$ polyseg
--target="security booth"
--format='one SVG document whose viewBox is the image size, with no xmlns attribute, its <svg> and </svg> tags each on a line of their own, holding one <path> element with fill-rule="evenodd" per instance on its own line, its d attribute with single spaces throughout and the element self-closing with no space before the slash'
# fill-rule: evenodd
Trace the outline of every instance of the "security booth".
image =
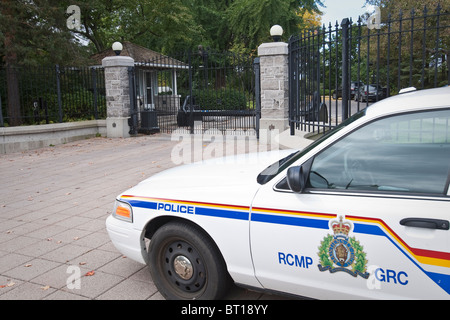
<svg viewBox="0 0 450 320">
<path fill-rule="evenodd" d="M 157 118 L 161 118 L 161 121 L 167 122 L 180 108 L 180 102 L 181 96 L 178 92 L 177 79 L 178 76 L 177 71 L 182 70 L 187 70 L 189 66 L 180 61 L 170 57 L 159 54 L 159 56 L 155 56 L 152 60 L 137 62 L 135 70 L 136 88 L 136 98 L 141 120 L 140 131 L 144 133 L 159 131 Z"/>
</svg>

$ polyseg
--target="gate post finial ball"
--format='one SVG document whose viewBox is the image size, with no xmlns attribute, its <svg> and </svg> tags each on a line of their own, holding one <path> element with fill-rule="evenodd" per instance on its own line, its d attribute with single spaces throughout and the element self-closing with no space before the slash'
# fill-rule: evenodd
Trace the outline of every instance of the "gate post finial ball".
<svg viewBox="0 0 450 320">
<path fill-rule="evenodd" d="M 115 53 L 117 56 L 120 55 L 121 52 L 123 48 L 123 45 L 119 42 L 115 42 L 112 44 L 112 48 Z"/>
<path fill-rule="evenodd" d="M 270 34 L 274 42 L 279 42 L 281 41 L 281 37 L 283 33 L 283 28 L 279 25 L 273 25 L 270 30 Z"/>
</svg>

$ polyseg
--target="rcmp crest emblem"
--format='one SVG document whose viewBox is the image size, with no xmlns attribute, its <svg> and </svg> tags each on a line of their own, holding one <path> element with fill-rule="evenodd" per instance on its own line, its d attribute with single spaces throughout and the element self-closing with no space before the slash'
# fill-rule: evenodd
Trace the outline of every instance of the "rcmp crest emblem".
<svg viewBox="0 0 450 320">
<path fill-rule="evenodd" d="M 346 220 L 341 216 L 336 220 L 330 220 L 329 225 L 330 229 L 333 231 L 334 235 L 328 234 L 321 242 L 318 253 L 320 262 L 318 266 L 319 270 L 323 272 L 328 270 L 330 273 L 341 272 L 339 271 L 345 272 L 355 277 L 360 276 L 366 279 L 370 276 L 366 269 L 367 263 L 366 254 L 363 250 L 363 246 L 353 237 L 349 237 L 349 235 L 353 230 L 353 225 L 351 221 Z"/>
</svg>

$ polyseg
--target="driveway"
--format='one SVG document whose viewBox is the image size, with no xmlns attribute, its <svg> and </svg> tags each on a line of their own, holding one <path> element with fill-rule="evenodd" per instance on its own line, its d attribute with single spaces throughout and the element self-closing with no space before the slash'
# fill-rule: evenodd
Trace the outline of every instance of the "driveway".
<svg viewBox="0 0 450 320">
<path fill-rule="evenodd" d="M 171 141 L 170 136 L 159 134 L 126 139 L 95 138 L 48 148 L 0 156 L 0 172 L 2 184 L 0 192 L 0 299 L 29 299 L 33 300 L 48 299 L 69 300 L 76 299 L 107 300 L 111 299 L 156 300 L 163 299 L 154 285 L 147 267 L 122 256 L 112 245 L 105 229 L 105 219 L 111 212 L 115 196 L 144 179 L 160 171 L 177 165 L 171 160 L 175 146 L 179 145 L 179 141 Z M 262 294 L 234 287 L 227 299 L 280 299 L 281 297 Z M 200 148 L 207 146 L 200 144 Z"/>
</svg>

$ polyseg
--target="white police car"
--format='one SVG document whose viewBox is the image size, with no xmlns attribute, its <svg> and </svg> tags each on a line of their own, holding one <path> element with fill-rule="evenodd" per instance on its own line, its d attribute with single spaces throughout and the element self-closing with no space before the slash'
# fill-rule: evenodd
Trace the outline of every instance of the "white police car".
<svg viewBox="0 0 450 320">
<path fill-rule="evenodd" d="M 353 116 L 332 132 L 303 150 L 289 154 L 265 169 L 272 154 L 241 156 L 243 162 L 212 161 L 173 168 L 150 178 L 117 197 L 114 211 L 107 221 L 107 229 L 114 245 L 126 256 L 148 265 L 158 289 L 166 298 L 199 299 L 222 298 L 230 281 L 248 287 L 316 298 L 407 298 L 450 299 L 450 173 L 450 87 L 405 93 L 382 101 Z M 145 239 L 151 239 L 147 249 Z"/>
</svg>

